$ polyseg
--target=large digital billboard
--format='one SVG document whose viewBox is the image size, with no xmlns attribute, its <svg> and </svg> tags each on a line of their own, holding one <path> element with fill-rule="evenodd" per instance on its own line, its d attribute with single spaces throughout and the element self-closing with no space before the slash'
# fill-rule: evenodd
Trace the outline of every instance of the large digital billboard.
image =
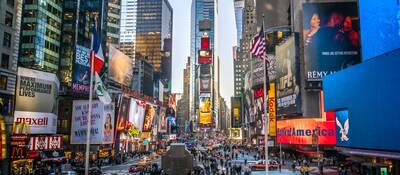
<svg viewBox="0 0 400 175">
<path fill-rule="evenodd" d="M 117 123 L 117 128 L 116 126 L 117 131 L 120 131 L 125 130 L 128 124 L 130 108 L 130 98 L 124 97 L 123 97 L 120 102 L 119 107 Z"/>
<path fill-rule="evenodd" d="M 309 145 L 313 144 L 313 137 L 317 139 L 318 144 L 323 145 L 336 145 L 336 130 L 334 121 L 320 121 L 316 119 L 291 119 L 289 120 L 285 120 L 277 121 L 277 142 L 284 144 L 290 144 Z"/>
<path fill-rule="evenodd" d="M 268 91 L 268 104 L 269 122 L 269 136 L 276 136 L 276 88 L 275 83 L 270 83 L 269 85 L 270 87 Z"/>
<path fill-rule="evenodd" d="M 231 123 L 232 127 L 236 127 L 236 128 L 241 126 L 242 116 L 242 104 L 241 97 L 231 97 Z"/>
<path fill-rule="evenodd" d="M 358 5 L 359 5 L 360 22 L 361 34 L 361 42 L 362 53 L 363 61 L 383 54 L 390 51 L 400 48 L 400 4 L 399 0 L 370 1 L 366 0 L 360 0 Z"/>
<path fill-rule="evenodd" d="M 144 132 L 148 132 L 152 130 L 153 126 L 153 121 L 155 117 L 156 113 L 156 109 L 152 106 L 153 105 L 147 104 L 145 110 L 145 114 L 143 126 L 143 130 Z"/>
<path fill-rule="evenodd" d="M 300 112 L 300 108 L 301 103 L 300 92 L 300 82 L 298 62 L 296 51 L 296 43 L 295 36 L 290 36 L 282 43 L 276 47 L 276 60 L 277 70 L 276 79 L 277 85 L 276 89 L 277 103 L 277 116 L 292 115 Z"/>
<path fill-rule="evenodd" d="M 304 47 L 305 69 L 305 76 L 308 81 L 320 81 L 325 76 L 360 62 L 360 38 L 359 34 L 360 30 L 359 24 L 359 20 L 356 2 L 334 2 L 330 3 L 303 3 L 303 37 Z"/>
<path fill-rule="evenodd" d="M 200 96 L 200 117 L 199 115 L 200 120 L 200 124 L 208 124 L 212 123 L 211 104 L 212 106 L 211 97 L 209 96 Z"/>
</svg>

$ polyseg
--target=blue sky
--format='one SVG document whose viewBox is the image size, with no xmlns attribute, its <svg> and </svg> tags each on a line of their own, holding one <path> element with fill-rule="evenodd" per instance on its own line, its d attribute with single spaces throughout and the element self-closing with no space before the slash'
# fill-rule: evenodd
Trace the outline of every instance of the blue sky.
<svg viewBox="0 0 400 175">
<path fill-rule="evenodd" d="M 183 92 L 183 72 L 187 59 L 190 54 L 190 32 L 191 0 L 169 0 L 170 3 L 173 9 L 173 49 L 172 56 L 173 62 L 172 69 L 172 92 Z M 221 77 L 220 88 L 220 92 L 222 97 L 230 103 L 230 97 L 234 95 L 233 68 L 232 47 L 236 45 L 236 29 L 234 19 L 234 15 L 233 0 L 219 0 L 219 12 L 218 16 L 219 20 L 219 38 L 220 70 Z"/>
</svg>

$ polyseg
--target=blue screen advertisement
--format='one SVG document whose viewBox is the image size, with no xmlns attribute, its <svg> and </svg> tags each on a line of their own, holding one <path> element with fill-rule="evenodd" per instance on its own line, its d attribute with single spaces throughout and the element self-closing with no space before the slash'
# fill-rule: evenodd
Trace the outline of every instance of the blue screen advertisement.
<svg viewBox="0 0 400 175">
<path fill-rule="evenodd" d="M 359 3 L 360 25 L 361 33 L 361 41 L 362 55 L 363 61 L 383 54 L 390 51 L 400 48 L 400 0 L 386 0 L 380 1 L 364 0 L 360 0 Z"/>
<path fill-rule="evenodd" d="M 336 142 L 338 146 L 350 146 L 351 139 L 350 136 L 351 132 L 350 131 L 350 122 L 348 114 L 348 110 L 340 110 L 342 111 L 337 111 L 335 112 L 336 128 L 336 132 L 337 142 Z"/>
</svg>

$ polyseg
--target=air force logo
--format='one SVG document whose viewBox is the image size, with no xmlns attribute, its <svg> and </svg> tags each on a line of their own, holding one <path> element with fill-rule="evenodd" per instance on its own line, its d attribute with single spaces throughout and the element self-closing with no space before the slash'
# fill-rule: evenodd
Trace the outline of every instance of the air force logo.
<svg viewBox="0 0 400 175">
<path fill-rule="evenodd" d="M 337 117 L 336 119 L 336 124 L 340 130 L 339 133 L 341 134 L 340 138 L 342 142 L 344 141 L 348 141 L 349 139 L 347 135 L 348 135 L 349 129 L 349 119 L 347 118 L 344 123 L 344 125 L 342 125 L 338 119 Z"/>
</svg>

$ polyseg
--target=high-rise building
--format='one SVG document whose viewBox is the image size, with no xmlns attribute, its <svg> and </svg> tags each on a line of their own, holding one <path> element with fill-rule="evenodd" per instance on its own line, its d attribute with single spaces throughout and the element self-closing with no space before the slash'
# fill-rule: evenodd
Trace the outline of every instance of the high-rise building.
<svg viewBox="0 0 400 175">
<path fill-rule="evenodd" d="M 60 53 L 60 45 L 62 21 L 62 2 L 59 0 L 46 0 L 42 1 L 24 1 L 23 5 L 20 43 L 19 56 L 19 63 L 21 66 L 40 70 L 55 73 L 57 73 L 59 69 Z"/>
<path fill-rule="evenodd" d="M 217 0 L 193 0 L 191 10 L 191 79 L 191 83 L 195 86 L 191 87 L 190 104 L 191 108 L 190 110 L 191 120 L 195 123 L 194 130 L 200 129 L 196 126 L 199 122 L 198 110 L 199 106 L 199 98 L 201 93 L 204 96 L 210 96 L 212 101 L 212 117 L 213 122 L 210 126 L 217 126 L 216 124 L 218 113 L 218 103 L 219 87 L 218 85 L 220 80 L 215 77 L 219 70 L 218 63 L 215 61 L 218 60 L 218 53 L 217 32 L 218 28 L 217 21 L 218 11 Z M 212 57 L 210 62 L 204 64 L 198 62 L 200 50 L 204 51 L 207 53 L 211 53 Z M 202 80 L 209 82 L 210 88 L 204 91 L 204 88 L 201 92 L 200 84 Z M 202 46 L 202 38 L 208 38 L 206 51 Z"/>
<path fill-rule="evenodd" d="M 2 154 L 0 154 L 0 174 L 9 174 L 8 170 L 10 166 L 7 157 L 4 141 L 11 133 L 6 133 L 11 130 L 13 120 L 12 111 L 14 111 L 14 100 L 16 80 L 17 68 L 19 45 L 22 4 L 17 1 L 19 0 L 2 0 L 0 3 L 0 73 L 0 123 L 1 127 L 0 132 L 3 141 L 2 145 L 3 147 Z"/>
<path fill-rule="evenodd" d="M 190 114 L 189 99 L 191 83 L 190 82 L 190 57 L 188 57 L 187 60 L 185 68 L 183 74 L 183 89 L 182 98 L 178 101 L 177 110 L 177 122 L 181 129 L 181 131 L 184 131 L 185 127 L 184 129 L 185 124 L 189 123 L 190 121 L 190 117 L 189 119 Z"/>
<path fill-rule="evenodd" d="M 154 67 L 156 73 L 160 75 L 161 80 L 167 85 L 167 89 L 171 88 L 170 84 L 171 78 L 170 70 L 172 66 L 166 65 L 162 63 L 171 64 L 172 41 L 172 37 L 173 11 L 171 6 L 168 0 L 137 0 L 136 28 L 135 51 L 135 57 L 144 59 Z"/>
<path fill-rule="evenodd" d="M 239 43 L 242 37 L 243 20 L 243 16 L 245 4 L 244 0 L 234 0 L 234 4 L 235 20 L 237 35 L 237 43 Z"/>
<path fill-rule="evenodd" d="M 136 30 L 136 26 L 137 4 L 137 0 L 122 0 L 121 3 L 121 17 L 120 38 L 120 43 L 119 50 L 134 60 L 135 58 L 135 48 Z"/>
</svg>

